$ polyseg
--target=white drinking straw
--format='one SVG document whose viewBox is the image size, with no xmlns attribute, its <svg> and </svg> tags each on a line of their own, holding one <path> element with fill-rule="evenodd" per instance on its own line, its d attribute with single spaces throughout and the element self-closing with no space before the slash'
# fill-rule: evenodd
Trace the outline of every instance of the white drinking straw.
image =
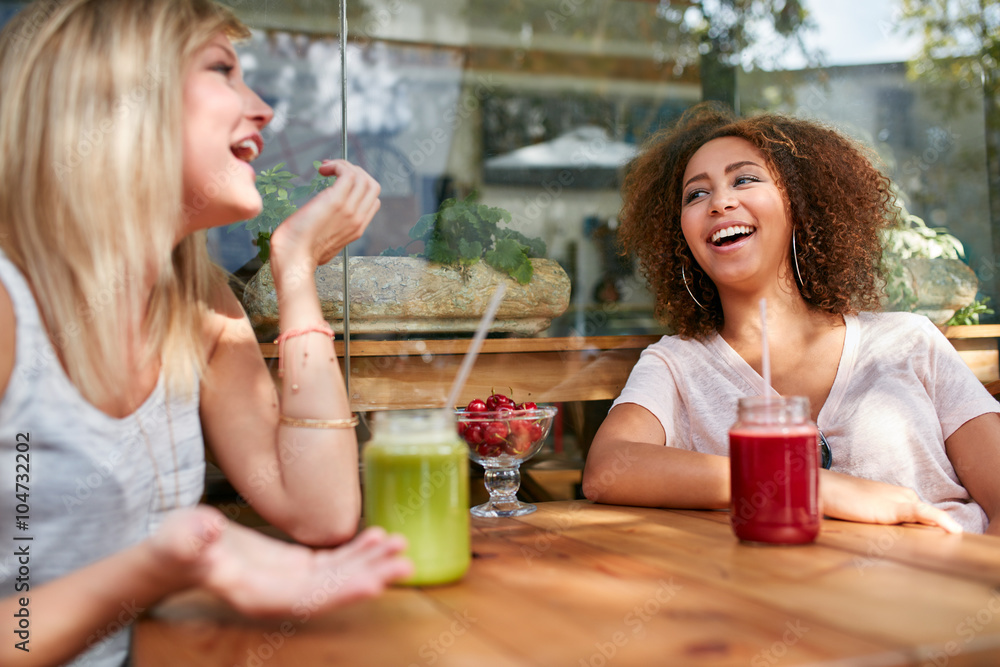
<svg viewBox="0 0 1000 667">
<path fill-rule="evenodd" d="M 759 303 L 761 323 L 761 335 L 762 355 L 761 360 L 763 380 L 762 396 L 767 397 L 771 394 L 771 373 L 769 355 L 769 348 L 767 328 L 766 307 L 766 298 L 761 298 Z"/>
<path fill-rule="evenodd" d="M 506 290 L 506 282 L 501 282 L 495 291 L 482 317 L 452 386 L 444 407 L 448 409 L 454 407 L 459 394 L 462 389 L 475 361 L 484 339 L 488 332 Z"/>
</svg>

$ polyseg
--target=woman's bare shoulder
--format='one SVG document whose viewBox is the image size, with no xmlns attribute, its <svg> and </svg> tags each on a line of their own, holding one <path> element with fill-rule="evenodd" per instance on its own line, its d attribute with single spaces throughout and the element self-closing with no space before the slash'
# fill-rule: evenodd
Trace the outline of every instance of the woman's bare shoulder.
<svg viewBox="0 0 1000 667">
<path fill-rule="evenodd" d="M 15 315 L 12 301 L 4 285 L 0 282 L 0 399 L 2 399 L 12 373 L 15 359 Z"/>
<path fill-rule="evenodd" d="M 253 332 L 248 319 L 242 305 L 230 287 L 226 284 L 221 284 L 213 291 L 206 312 L 203 330 L 210 361 L 218 344 L 222 341 L 232 344 L 236 341 L 248 337 L 253 338 Z"/>
</svg>

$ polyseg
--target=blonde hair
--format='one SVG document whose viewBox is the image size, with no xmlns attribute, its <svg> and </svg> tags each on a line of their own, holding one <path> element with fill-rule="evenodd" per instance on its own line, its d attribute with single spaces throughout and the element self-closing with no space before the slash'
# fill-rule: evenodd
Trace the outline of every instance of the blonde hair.
<svg viewBox="0 0 1000 667">
<path fill-rule="evenodd" d="M 229 10 L 206 0 L 40 0 L 21 11 L 0 33 L 0 239 L 3 249 L 32 286 L 43 318 L 74 385 L 94 404 L 122 397 L 136 365 L 160 356 L 170 386 L 189 392 L 206 362 L 201 320 L 211 293 L 224 285 L 225 275 L 209 258 L 203 233 L 190 235 L 174 247 L 183 222 L 182 151 L 182 89 L 184 73 L 195 52 L 220 32 L 239 39 L 250 34 Z M 145 331 L 147 344 L 140 348 L 138 333 Z"/>
</svg>

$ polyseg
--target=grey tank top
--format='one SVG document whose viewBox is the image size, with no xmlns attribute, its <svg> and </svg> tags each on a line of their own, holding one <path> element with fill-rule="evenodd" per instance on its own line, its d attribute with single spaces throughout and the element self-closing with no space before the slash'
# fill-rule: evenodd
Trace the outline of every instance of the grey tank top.
<svg viewBox="0 0 1000 667">
<path fill-rule="evenodd" d="M 66 376 L 44 328 L 32 293 L 20 272 L 0 250 L 0 279 L 12 300 L 16 319 L 15 364 L 6 390 L 0 401 L 0 597 L 27 597 L 42 584 L 136 544 L 151 534 L 171 508 L 195 505 L 203 492 L 205 464 L 197 388 L 190 397 L 168 399 L 162 374 L 153 392 L 135 413 L 120 419 L 108 416 L 86 401 Z M 75 666 L 118 667 L 128 662 L 131 624 L 142 611 L 130 598 L 122 599 L 120 615 L 88 639 L 89 649 L 70 664 Z M 18 555 L 28 551 L 26 577 Z M 28 649 L 36 640 L 29 632 Z M 4 632 L 5 641 L 11 641 L 10 630 Z"/>
</svg>

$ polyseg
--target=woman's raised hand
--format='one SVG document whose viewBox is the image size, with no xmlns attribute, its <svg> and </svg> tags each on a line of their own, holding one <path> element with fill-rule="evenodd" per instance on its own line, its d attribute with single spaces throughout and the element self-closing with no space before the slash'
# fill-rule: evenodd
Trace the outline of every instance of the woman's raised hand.
<svg viewBox="0 0 1000 667">
<path fill-rule="evenodd" d="M 380 185 L 361 168 L 344 160 L 327 160 L 318 168 L 321 175 L 336 178 L 335 182 L 290 216 L 274 232 L 270 240 L 272 271 L 276 277 L 284 270 L 311 271 L 330 260 L 344 247 L 360 237 L 380 207 Z"/>
<path fill-rule="evenodd" d="M 866 523 L 885 524 L 915 523 L 939 527 L 949 533 L 962 533 L 962 527 L 944 511 L 922 500 L 912 489 L 828 471 L 821 471 L 819 490 L 822 510 L 825 515 L 834 518 Z"/>
<path fill-rule="evenodd" d="M 302 619 L 347 603 L 377 595 L 391 582 L 409 576 L 413 569 L 412 563 L 401 555 L 406 546 L 405 539 L 397 535 L 388 535 L 380 528 L 369 528 L 341 547 L 326 549 L 315 549 L 274 539 L 228 520 L 216 510 L 205 506 L 173 512 L 150 541 L 155 554 L 170 566 L 183 570 L 191 577 L 191 585 L 205 587 L 226 601 L 239 612 L 255 616 L 293 615 Z"/>
</svg>

